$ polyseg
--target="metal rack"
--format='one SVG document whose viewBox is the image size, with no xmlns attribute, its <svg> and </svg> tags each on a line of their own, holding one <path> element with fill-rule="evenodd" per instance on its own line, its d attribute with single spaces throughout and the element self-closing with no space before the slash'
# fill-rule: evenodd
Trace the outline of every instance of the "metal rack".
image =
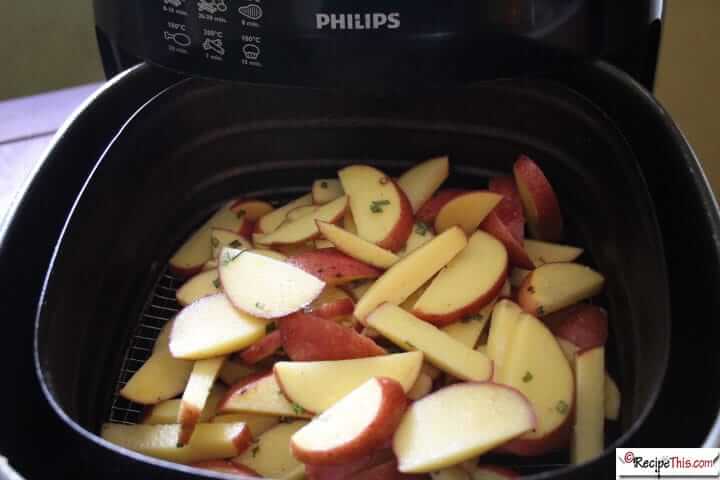
<svg viewBox="0 0 720 480">
<path fill-rule="evenodd" d="M 160 332 L 167 322 L 172 319 L 181 308 L 176 299 L 175 294 L 180 282 L 176 277 L 165 271 L 159 278 L 140 316 L 139 322 L 132 335 L 127 349 L 124 355 L 119 374 L 115 383 L 114 394 L 109 414 L 107 421 L 114 423 L 131 424 L 139 423 L 144 411 L 144 406 L 121 397 L 118 393 L 137 370 L 139 370 L 152 353 L 155 342 Z"/>
<path fill-rule="evenodd" d="M 124 355 L 119 374 L 115 384 L 114 394 L 107 422 L 126 424 L 130 425 L 140 423 L 144 414 L 145 406 L 128 400 L 122 397 L 118 393 L 134 374 L 150 356 L 153 350 L 155 342 L 160 332 L 167 322 L 182 308 L 177 302 L 175 294 L 182 281 L 166 271 L 160 275 L 140 316 L 138 324 L 131 337 L 126 351 Z M 526 458 L 501 456 L 496 459 L 491 459 L 490 463 L 496 463 L 511 468 L 522 474 L 530 474 L 557 469 L 568 465 L 568 460 L 566 452 L 545 457 L 539 462 L 533 457 Z"/>
</svg>

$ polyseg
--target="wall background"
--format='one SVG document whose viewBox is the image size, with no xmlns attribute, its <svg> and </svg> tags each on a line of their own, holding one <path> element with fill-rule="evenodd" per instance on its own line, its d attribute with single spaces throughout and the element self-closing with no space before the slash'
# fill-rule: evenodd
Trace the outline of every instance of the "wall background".
<svg viewBox="0 0 720 480">
<path fill-rule="evenodd" d="M 656 86 L 656 95 L 678 123 L 703 163 L 704 168 L 714 188 L 716 196 L 720 195 L 720 130 L 717 117 L 720 112 L 720 0 L 669 0 L 666 12 L 666 21 Z"/>
<path fill-rule="evenodd" d="M 5 0 L 0 23 L 3 27 L 0 39 L 0 57 L 3 67 L 3 75 L 0 81 L 0 100 L 100 80 L 103 76 L 96 49 L 91 0 Z M 720 109 L 720 0 L 668 0 L 666 22 L 657 80 L 656 94 L 678 122 L 703 162 L 716 191 L 720 193 L 720 132 L 716 118 Z"/>
<path fill-rule="evenodd" d="M 100 80 L 103 76 L 96 46 L 91 0 L 1 0 L 0 24 L 2 28 L 0 35 L 0 58 L 2 62 L 2 76 L 0 80 L 0 100 Z"/>
</svg>

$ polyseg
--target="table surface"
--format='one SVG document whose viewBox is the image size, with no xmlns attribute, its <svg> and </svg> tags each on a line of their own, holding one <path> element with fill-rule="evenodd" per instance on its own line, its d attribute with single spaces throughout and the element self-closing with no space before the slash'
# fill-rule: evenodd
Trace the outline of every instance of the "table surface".
<svg viewBox="0 0 720 480">
<path fill-rule="evenodd" d="M 55 133 L 78 106 L 101 86 L 100 82 L 43 94 L 0 102 L 0 220 L 8 210 L 17 192 L 38 160 L 42 158 Z"/>
</svg>

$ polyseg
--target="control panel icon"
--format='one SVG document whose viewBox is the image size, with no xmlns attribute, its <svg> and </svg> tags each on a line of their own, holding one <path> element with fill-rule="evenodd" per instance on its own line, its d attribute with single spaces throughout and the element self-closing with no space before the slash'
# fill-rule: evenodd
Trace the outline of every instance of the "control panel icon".
<svg viewBox="0 0 720 480">
<path fill-rule="evenodd" d="M 246 59 L 251 60 L 257 60 L 261 54 L 260 47 L 254 44 L 245 44 L 242 49 L 244 55 Z"/>
<path fill-rule="evenodd" d="M 187 34 L 183 32 L 173 32 L 165 31 L 164 36 L 165 40 L 172 41 L 178 46 L 185 47 L 189 46 L 192 42 L 191 37 Z"/>
<path fill-rule="evenodd" d="M 240 14 L 247 18 L 251 20 L 257 20 L 261 19 L 263 15 L 263 11 L 260 5 L 254 4 L 250 4 L 240 7 L 238 10 Z"/>
<path fill-rule="evenodd" d="M 228 8 L 225 0 L 199 0 L 197 6 L 198 4 L 198 12 L 205 12 L 211 14 L 222 13 L 227 12 Z"/>
</svg>

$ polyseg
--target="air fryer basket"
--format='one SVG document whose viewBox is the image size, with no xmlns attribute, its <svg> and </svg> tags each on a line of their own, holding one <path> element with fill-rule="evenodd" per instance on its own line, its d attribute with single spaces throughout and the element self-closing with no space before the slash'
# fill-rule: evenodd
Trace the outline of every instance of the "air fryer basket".
<svg viewBox="0 0 720 480">
<path fill-rule="evenodd" d="M 509 81 L 481 84 L 461 90 L 424 92 L 421 96 L 397 92 L 381 94 L 349 94 L 339 91 L 242 86 L 188 79 L 141 108 L 112 143 L 89 178 L 67 222 L 47 276 L 36 330 L 36 359 L 43 389 L 54 408 L 89 448 L 81 452 L 108 475 L 151 475 L 155 478 L 184 478 L 190 470 L 120 449 L 93 436 L 103 421 L 134 421 L 134 407 L 115 397 L 117 384 L 139 365 L 152 341 L 153 333 L 178 308 L 171 300 L 176 281 L 165 272 L 166 261 L 185 236 L 220 203 L 239 194 L 280 200 L 307 190 L 313 178 L 332 176 L 340 166 L 356 162 L 371 163 L 395 175 L 415 162 L 439 154 L 451 155 L 451 186 L 478 186 L 490 175 L 509 172 L 517 153 L 527 153 L 541 164 L 556 187 L 569 226 L 568 241 L 585 246 L 590 261 L 608 278 L 605 299 L 611 320 L 611 370 L 620 383 L 623 399 L 618 442 L 623 443 L 642 423 L 652 407 L 663 381 L 669 350 L 670 315 L 663 249 L 653 206 L 633 153 L 609 118 L 583 98 L 558 84 L 541 81 Z M 558 465 L 536 479 L 560 474 L 582 479 L 611 469 L 612 455 L 580 467 Z M 521 469 L 530 474 L 538 471 L 530 461 Z M 564 464 L 564 456 L 553 456 L 549 461 Z"/>
</svg>

